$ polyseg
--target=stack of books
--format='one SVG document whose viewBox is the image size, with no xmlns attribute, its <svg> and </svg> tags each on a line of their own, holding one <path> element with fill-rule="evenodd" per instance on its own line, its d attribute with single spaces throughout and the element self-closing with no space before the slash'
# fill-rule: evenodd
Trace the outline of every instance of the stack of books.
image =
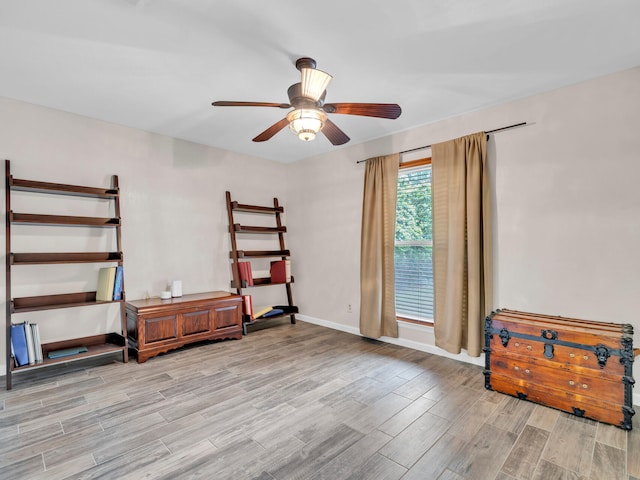
<svg viewBox="0 0 640 480">
<path fill-rule="evenodd" d="M 11 325 L 11 348 L 14 359 L 17 366 L 34 365 L 43 361 L 43 355 L 38 324 L 25 322 Z"/>
<path fill-rule="evenodd" d="M 254 285 L 252 269 L 251 262 L 246 261 L 244 262 L 238 262 L 238 268 L 241 284 L 243 286 L 252 286 Z"/>
<path fill-rule="evenodd" d="M 242 297 L 243 301 L 243 313 L 251 318 L 251 320 L 255 320 L 261 318 L 267 318 L 283 314 L 284 310 L 280 308 L 272 306 L 253 306 L 252 299 L 250 295 L 245 295 Z"/>
<path fill-rule="evenodd" d="M 119 266 L 115 267 L 108 267 L 99 269 L 98 284 L 96 294 L 96 301 L 115 301 L 122 300 L 123 280 L 123 266 Z"/>
</svg>

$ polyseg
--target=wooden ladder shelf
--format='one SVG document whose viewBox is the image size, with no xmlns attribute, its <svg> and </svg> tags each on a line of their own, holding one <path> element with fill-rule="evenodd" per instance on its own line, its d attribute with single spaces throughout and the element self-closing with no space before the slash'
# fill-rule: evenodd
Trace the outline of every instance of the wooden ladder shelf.
<svg viewBox="0 0 640 480">
<path fill-rule="evenodd" d="M 294 281 L 293 277 L 286 278 L 284 282 L 278 281 L 274 282 L 272 278 L 254 278 L 248 279 L 241 273 L 240 262 L 251 262 L 251 259 L 263 258 L 273 258 L 287 262 L 291 252 L 286 249 L 284 235 L 287 231 L 286 226 L 282 225 L 281 215 L 284 211 L 277 198 L 273 198 L 273 207 L 242 204 L 232 200 L 230 192 L 226 191 L 226 197 L 231 247 L 230 253 L 232 277 L 231 285 L 243 299 L 247 296 L 247 292 L 242 292 L 251 288 L 275 285 L 285 286 L 286 291 L 287 305 L 273 305 L 274 309 L 282 310 L 281 314 L 255 318 L 245 309 L 243 316 L 243 334 L 247 334 L 247 326 L 263 319 L 284 318 L 289 317 L 291 324 L 295 324 L 298 308 L 294 305 L 291 285 Z M 249 250 L 239 249 L 237 234 L 261 235 L 266 236 L 277 236 L 279 250 Z M 273 216 L 275 221 L 275 226 L 255 226 L 238 223 L 236 216 L 242 217 L 242 214 L 259 214 Z"/>
</svg>

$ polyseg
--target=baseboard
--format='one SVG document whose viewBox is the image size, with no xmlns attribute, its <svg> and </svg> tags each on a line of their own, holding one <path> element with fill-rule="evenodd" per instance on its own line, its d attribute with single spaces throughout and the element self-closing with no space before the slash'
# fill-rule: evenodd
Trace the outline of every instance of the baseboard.
<svg viewBox="0 0 640 480">
<path fill-rule="evenodd" d="M 359 336 L 362 336 L 357 328 L 348 326 L 334 322 L 332 322 L 317 318 L 306 315 L 296 314 L 296 318 L 312 324 L 322 326 L 352 334 Z"/>
<path fill-rule="evenodd" d="M 400 338 L 382 337 L 378 340 L 388 343 L 406 347 L 412 349 L 445 357 L 481 366 L 485 366 L 484 355 L 480 357 L 471 357 L 464 353 L 457 355 L 447 352 L 435 346 L 409 340 Z M 349 333 L 359 336 L 362 336 L 357 328 L 305 315 L 298 315 L 296 317 L 306 322 Z M 402 325 L 408 329 L 422 330 L 433 328 L 414 324 L 405 323 Z M 633 393 L 633 406 L 640 407 L 640 397 L 640 393 Z M 638 410 L 637 414 L 640 415 L 640 408 Z"/>
</svg>

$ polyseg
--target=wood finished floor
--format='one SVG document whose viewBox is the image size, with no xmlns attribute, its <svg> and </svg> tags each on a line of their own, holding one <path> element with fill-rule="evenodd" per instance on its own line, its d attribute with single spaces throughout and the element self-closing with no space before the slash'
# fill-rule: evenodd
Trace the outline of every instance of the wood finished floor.
<svg viewBox="0 0 640 480">
<path fill-rule="evenodd" d="M 144 364 L 115 362 L 108 358 L 27 372 L 14 376 L 14 390 L 0 392 L 0 479 L 78 479 L 285 479 L 448 480 L 461 479 L 484 480 L 542 479 L 591 480 L 640 479 L 640 426 L 636 415 L 632 433 L 485 390 L 482 368 L 398 346 L 369 342 L 356 336 L 301 322 L 294 326 L 278 320 L 238 341 L 210 343 L 161 355 Z"/>
</svg>

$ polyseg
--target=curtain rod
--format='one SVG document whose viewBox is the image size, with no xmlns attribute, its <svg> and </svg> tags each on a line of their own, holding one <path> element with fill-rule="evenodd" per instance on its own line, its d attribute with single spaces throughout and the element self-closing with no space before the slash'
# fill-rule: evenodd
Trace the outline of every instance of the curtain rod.
<svg viewBox="0 0 640 480">
<path fill-rule="evenodd" d="M 493 133 L 518 127 L 523 126 L 527 124 L 527 122 L 522 122 L 520 123 L 514 124 L 499 128 L 491 130 L 485 132 L 487 135 Z M 432 145 L 425 145 L 427 146 L 418 147 L 411 149 L 399 152 L 401 154 L 409 153 L 412 152 L 432 147 Z M 356 162 L 357 164 L 368 161 L 366 159 L 364 160 L 360 160 Z"/>
</svg>

